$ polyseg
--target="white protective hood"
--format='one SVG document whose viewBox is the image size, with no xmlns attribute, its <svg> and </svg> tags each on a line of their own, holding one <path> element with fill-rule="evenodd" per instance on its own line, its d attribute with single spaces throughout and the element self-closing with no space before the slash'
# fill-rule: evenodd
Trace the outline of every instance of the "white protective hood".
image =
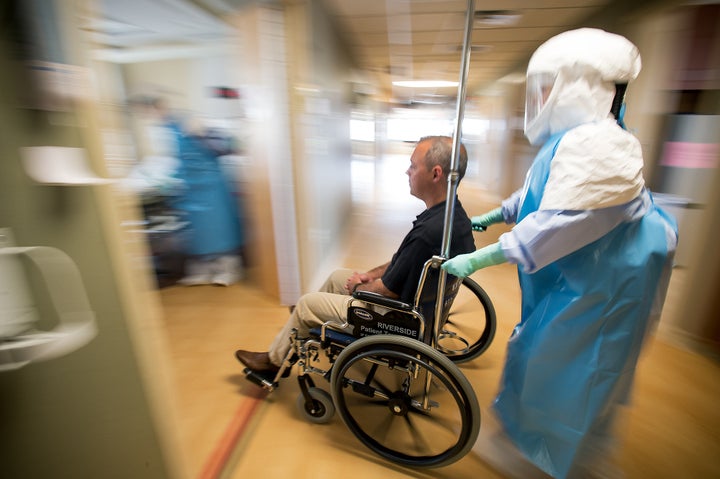
<svg viewBox="0 0 720 479">
<path fill-rule="evenodd" d="M 529 87 L 533 84 L 532 79 L 538 75 L 555 77 L 549 96 L 542 99 L 543 106 L 534 118 L 526 118 L 525 133 L 532 145 L 540 144 L 553 134 L 568 130 L 581 124 L 604 119 L 610 114 L 616 83 L 628 83 L 636 78 L 641 68 L 640 56 L 636 47 L 624 37 L 597 29 L 583 28 L 562 33 L 550 39 L 538 48 L 529 62 L 527 73 Z M 533 101 L 532 93 L 529 88 L 527 102 Z"/>
<path fill-rule="evenodd" d="M 640 56 L 636 47 L 624 37 L 596 29 L 584 28 L 563 33 L 552 38 L 538 48 L 528 66 L 528 86 L 531 78 L 554 76 L 554 82 L 535 118 L 526 118 L 526 135 L 532 144 L 539 144 L 553 134 L 567 132 L 559 144 L 552 162 L 540 209 L 549 210 L 582 210 L 602 208 L 624 204 L 637 197 L 645 185 L 642 175 L 643 161 L 641 148 L 637 139 L 618 125 L 610 112 L 617 83 L 628 83 L 638 76 L 641 66 Z"/>
</svg>

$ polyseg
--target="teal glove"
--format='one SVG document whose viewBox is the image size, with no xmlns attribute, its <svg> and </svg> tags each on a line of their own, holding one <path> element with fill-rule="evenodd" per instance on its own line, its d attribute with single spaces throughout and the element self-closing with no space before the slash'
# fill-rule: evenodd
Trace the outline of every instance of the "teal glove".
<svg viewBox="0 0 720 479">
<path fill-rule="evenodd" d="M 473 231 L 485 231 L 487 227 L 493 224 L 503 222 L 504 218 L 502 212 L 502 206 L 497 208 L 479 216 L 475 216 L 471 218 L 472 226 Z"/>
<path fill-rule="evenodd" d="M 499 243 L 495 243 L 470 253 L 459 255 L 443 263 L 441 267 L 450 274 L 463 278 L 468 276 L 479 269 L 507 262 L 507 259 L 504 254 Z"/>
</svg>

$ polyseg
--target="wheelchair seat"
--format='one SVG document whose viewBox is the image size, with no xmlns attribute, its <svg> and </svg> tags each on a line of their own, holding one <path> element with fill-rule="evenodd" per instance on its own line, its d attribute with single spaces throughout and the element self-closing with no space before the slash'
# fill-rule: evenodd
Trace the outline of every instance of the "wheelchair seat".
<svg viewBox="0 0 720 479">
<path fill-rule="evenodd" d="M 430 344 L 434 336 L 430 330 L 426 335 L 425 329 L 428 324 L 434 325 L 434 318 L 436 310 L 437 280 L 439 270 L 435 268 L 433 276 L 431 269 L 437 262 L 437 258 L 432 258 L 425 263 L 413 305 L 369 291 L 354 291 L 347 313 L 347 323 L 342 326 L 329 322 L 320 327 L 312 328 L 309 332 L 311 338 L 319 339 L 324 348 L 331 344 L 343 347 L 347 346 L 356 339 L 381 334 L 391 334 L 407 337 Z M 452 303 L 463 280 L 448 274 L 442 310 L 441 325 L 446 321 Z M 348 326 L 352 326 L 352 334 L 348 333 Z"/>
</svg>

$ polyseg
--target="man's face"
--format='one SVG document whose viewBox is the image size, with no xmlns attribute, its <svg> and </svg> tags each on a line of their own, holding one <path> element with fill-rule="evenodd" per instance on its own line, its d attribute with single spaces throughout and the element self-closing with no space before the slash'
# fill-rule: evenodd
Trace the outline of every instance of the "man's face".
<svg viewBox="0 0 720 479">
<path fill-rule="evenodd" d="M 429 147 L 429 142 L 418 144 L 410 158 L 410 166 L 406 172 L 409 177 L 410 193 L 414 196 L 420 199 L 424 199 L 424 197 L 430 189 L 434 188 L 433 182 L 434 174 L 433 170 L 428 167 L 425 160 L 426 153 Z"/>
</svg>

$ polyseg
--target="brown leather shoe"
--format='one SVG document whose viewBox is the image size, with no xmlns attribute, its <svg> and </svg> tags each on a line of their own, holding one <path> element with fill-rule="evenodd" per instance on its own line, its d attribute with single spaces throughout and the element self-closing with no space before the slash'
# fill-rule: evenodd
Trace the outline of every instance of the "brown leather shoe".
<svg viewBox="0 0 720 479">
<path fill-rule="evenodd" d="M 242 350 L 238 350 L 234 353 L 237 360 L 255 372 L 271 372 L 276 373 L 279 369 L 279 367 L 274 365 L 270 360 L 268 352 L 253 352 Z"/>
</svg>

